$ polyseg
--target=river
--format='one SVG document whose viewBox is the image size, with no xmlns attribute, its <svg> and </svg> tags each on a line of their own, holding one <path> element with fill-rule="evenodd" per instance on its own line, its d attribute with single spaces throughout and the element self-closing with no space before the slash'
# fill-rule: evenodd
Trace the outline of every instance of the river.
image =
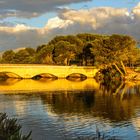
<svg viewBox="0 0 140 140">
<path fill-rule="evenodd" d="M 69 81 L 65 79 L 55 80 L 51 80 L 43 79 L 38 81 L 29 79 L 25 80 L 11 79 L 7 79 L 7 81 L 0 82 L 0 112 L 6 112 L 9 117 L 13 117 L 18 119 L 18 121 L 22 126 L 22 130 L 25 135 L 30 131 L 33 131 L 31 136 L 33 140 L 71 140 L 84 139 L 89 140 L 94 138 L 113 139 L 137 140 L 140 139 L 140 87 L 139 83 L 123 83 L 107 85 L 101 84 L 100 85 L 93 79 L 89 79 L 82 81 Z"/>
</svg>

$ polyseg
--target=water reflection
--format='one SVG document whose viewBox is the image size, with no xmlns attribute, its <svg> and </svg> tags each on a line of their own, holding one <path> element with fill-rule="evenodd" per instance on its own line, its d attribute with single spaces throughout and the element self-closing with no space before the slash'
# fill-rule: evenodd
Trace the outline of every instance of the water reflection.
<svg viewBox="0 0 140 140">
<path fill-rule="evenodd" d="M 33 140 L 48 139 L 54 140 L 73 139 L 77 139 L 78 137 L 82 137 L 88 139 L 93 138 L 96 134 L 97 126 L 102 135 L 105 134 L 106 139 L 112 138 L 121 139 L 130 139 L 136 140 L 140 138 L 140 122 L 139 124 L 140 116 L 140 87 L 138 84 L 126 83 L 118 83 L 115 85 L 108 86 L 104 84 L 99 85 L 92 79 L 88 79 L 84 81 L 80 82 L 72 82 L 64 79 L 53 81 L 45 81 L 42 79 L 41 81 L 25 80 L 18 81 L 11 85 L 0 85 L 0 112 L 7 112 L 11 116 L 17 117 L 23 126 L 23 131 L 26 132 L 32 129 L 33 133 L 32 136 Z M 10 94 L 15 93 L 17 94 Z"/>
<path fill-rule="evenodd" d="M 72 92 L 67 92 L 66 94 L 66 92 L 62 94 L 62 93 L 58 95 L 59 94 L 51 93 L 49 96 L 45 94 L 46 95 L 41 95 L 41 98 L 43 102 L 43 104 L 51 105 L 51 110 L 57 114 L 65 114 L 65 113 L 69 114 L 73 113 L 72 114 L 76 113 L 77 114 L 85 114 L 89 112 L 94 106 L 94 98 L 95 94 L 94 96 L 95 91 L 90 91 L 84 92 L 80 91 L 73 94 Z"/>
<path fill-rule="evenodd" d="M 7 84 L 7 86 L 16 84 L 17 82 L 21 81 L 21 79 L 13 78 L 8 78 L 4 80 L 0 80 L 0 86 L 6 86 Z"/>
<path fill-rule="evenodd" d="M 45 79 L 36 80 L 28 79 L 24 80 L 14 79 L 8 79 L 5 81 L 0 81 L 0 92 L 4 93 L 9 92 L 22 92 L 29 91 L 27 92 L 44 91 L 55 91 L 66 90 L 64 91 L 71 90 L 85 90 L 85 89 L 89 90 L 93 89 L 97 89 L 99 88 L 99 84 L 93 79 L 88 79 L 83 81 L 79 81 L 75 82 L 64 79 L 55 80 L 47 79 L 43 78 Z"/>
<path fill-rule="evenodd" d="M 97 117 L 95 116 L 101 117 L 105 119 L 110 119 L 108 120 L 118 122 L 123 121 L 127 121 L 132 118 L 135 114 L 135 108 L 136 106 L 140 106 L 140 104 L 139 99 L 140 101 L 139 95 L 134 95 L 124 96 L 126 97 L 122 100 L 119 99 L 121 98 L 116 98 L 116 97 L 112 95 L 100 94 L 95 94 L 95 91 L 90 92 L 92 91 L 82 92 L 83 91 L 75 93 L 74 94 L 70 92 L 66 93 L 60 94 L 51 93 L 48 97 L 48 95 L 41 95 L 41 98 L 43 102 L 43 104 L 48 104 L 51 106 L 51 110 L 57 114 L 66 114 L 64 113 L 71 114 L 85 114 L 90 116 L 91 117 Z"/>
</svg>

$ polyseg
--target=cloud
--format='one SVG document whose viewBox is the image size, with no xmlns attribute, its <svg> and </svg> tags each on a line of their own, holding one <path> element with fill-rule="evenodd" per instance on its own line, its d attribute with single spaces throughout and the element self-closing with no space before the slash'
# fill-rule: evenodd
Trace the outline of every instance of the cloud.
<svg viewBox="0 0 140 140">
<path fill-rule="evenodd" d="M 14 27 L 1 26 L 0 29 L 1 33 L 2 31 L 10 33 L 22 32 L 25 31 L 23 32 L 28 31 L 30 30 L 35 28 L 33 28 L 28 26 L 26 26 L 23 24 L 18 24 Z"/>
<path fill-rule="evenodd" d="M 88 10 L 78 10 L 80 11 L 72 10 L 68 10 L 63 13 L 59 13 L 61 14 L 59 15 L 62 19 L 66 20 L 70 20 L 74 22 L 74 23 L 78 23 L 84 25 L 90 24 L 88 25 L 90 26 L 95 30 L 105 25 L 106 24 L 107 24 L 111 21 L 112 23 L 115 19 L 115 22 L 121 22 L 119 21 L 126 22 L 124 21 L 128 19 L 127 18 L 126 13 L 128 13 L 127 9 L 120 9 L 108 7 L 99 7 L 101 8 L 96 8 Z"/>
<path fill-rule="evenodd" d="M 90 1 L 92 0 L 19 0 L 0 0 L 0 18 L 13 17 L 19 17 L 30 18 L 39 16 L 47 12 L 56 10 L 59 6 L 63 6 L 68 4 L 75 3 Z"/>
<path fill-rule="evenodd" d="M 35 47 L 38 45 L 46 43 L 51 39 L 57 35 L 74 34 L 86 32 L 91 33 L 95 33 L 112 34 L 116 33 L 121 34 L 127 34 L 133 36 L 138 40 L 139 40 L 140 32 L 140 27 L 139 29 L 140 21 L 140 3 L 130 11 L 124 8 L 101 7 L 98 8 L 84 9 L 79 10 L 65 9 L 59 12 L 58 16 L 55 17 L 50 19 L 47 23 L 45 27 L 41 28 L 34 28 L 26 26 L 27 25 L 20 24 L 13 27 L 0 26 L 0 50 L 4 50 L 12 48 L 24 47 L 28 46 Z"/>
<path fill-rule="evenodd" d="M 139 39 L 140 33 L 140 27 L 139 29 L 140 21 L 140 2 L 137 6 L 132 9 L 133 10 L 129 12 L 128 9 L 124 8 L 120 8 L 104 7 L 94 8 L 87 10 L 86 9 L 76 10 L 66 9 L 60 12 L 57 18 L 54 18 L 49 21 L 45 28 L 47 29 L 48 26 L 48 30 L 50 26 L 49 26 L 61 21 L 61 25 L 57 24 L 55 25 L 58 26 L 58 27 L 51 29 L 50 34 L 72 34 L 84 32 L 94 33 L 113 34 L 115 33 L 120 34 L 127 34 L 133 36 L 137 39 Z"/>
<path fill-rule="evenodd" d="M 23 25 L 18 25 L 14 27 L 0 27 L 0 51 L 11 49 L 14 49 L 22 47 L 35 47 L 40 44 L 48 42 L 47 41 L 45 34 L 42 34 L 40 29 L 37 29 Z"/>
<path fill-rule="evenodd" d="M 14 25 L 14 24 L 10 22 L 3 21 L 1 22 L 0 23 L 0 27 L 13 27 Z"/>
</svg>

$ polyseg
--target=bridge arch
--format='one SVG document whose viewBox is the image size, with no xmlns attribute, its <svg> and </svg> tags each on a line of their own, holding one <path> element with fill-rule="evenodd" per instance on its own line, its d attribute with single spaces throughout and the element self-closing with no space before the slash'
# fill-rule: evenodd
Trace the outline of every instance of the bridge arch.
<svg viewBox="0 0 140 140">
<path fill-rule="evenodd" d="M 22 77 L 15 73 L 8 71 L 10 72 L 6 71 L 2 71 L 1 73 L 0 71 L 0 77 L 11 78 L 23 79 L 22 78 Z"/>
<path fill-rule="evenodd" d="M 52 74 L 48 73 L 42 73 L 38 74 L 32 77 L 32 79 L 37 80 L 42 78 L 53 79 L 53 80 L 58 79 L 58 77 Z"/>
<path fill-rule="evenodd" d="M 74 81 L 82 81 L 87 79 L 87 76 L 83 74 L 79 73 L 71 73 L 73 74 L 69 74 L 66 78 L 67 80 Z"/>
</svg>

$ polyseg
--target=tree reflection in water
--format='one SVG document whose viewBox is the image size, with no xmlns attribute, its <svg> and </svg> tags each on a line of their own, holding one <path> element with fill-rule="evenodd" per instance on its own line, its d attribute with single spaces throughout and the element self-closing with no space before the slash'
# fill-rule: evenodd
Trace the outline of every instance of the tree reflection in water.
<svg viewBox="0 0 140 140">
<path fill-rule="evenodd" d="M 135 108 L 136 106 L 140 106 L 140 101 L 139 103 L 140 97 L 140 92 L 136 92 L 140 90 L 140 87 L 136 86 L 136 87 L 129 88 L 127 87 L 129 86 L 124 83 L 120 83 L 120 84 L 109 86 L 101 85 L 100 89 L 99 90 L 89 91 L 78 91 L 74 93 L 72 92 L 67 92 L 59 94 L 52 93 L 48 95 L 41 95 L 41 98 L 44 104 L 48 104 L 51 106 L 51 110 L 57 114 L 75 114 L 77 115 L 84 114 L 88 115 L 92 117 L 99 117 L 104 119 L 108 119 L 111 121 L 116 122 L 127 121 L 131 119 L 135 114 Z"/>
<path fill-rule="evenodd" d="M 94 107 L 94 102 L 95 91 L 79 91 L 75 93 L 71 92 L 66 92 L 68 91 L 64 92 L 60 94 L 56 93 L 58 94 L 52 93 L 48 95 L 50 96 L 45 95 L 41 95 L 41 98 L 44 104 L 48 104 L 51 105 L 53 111 L 58 114 L 62 114 L 66 113 L 71 114 L 72 112 L 72 114 L 89 113 L 91 108 Z"/>
</svg>

